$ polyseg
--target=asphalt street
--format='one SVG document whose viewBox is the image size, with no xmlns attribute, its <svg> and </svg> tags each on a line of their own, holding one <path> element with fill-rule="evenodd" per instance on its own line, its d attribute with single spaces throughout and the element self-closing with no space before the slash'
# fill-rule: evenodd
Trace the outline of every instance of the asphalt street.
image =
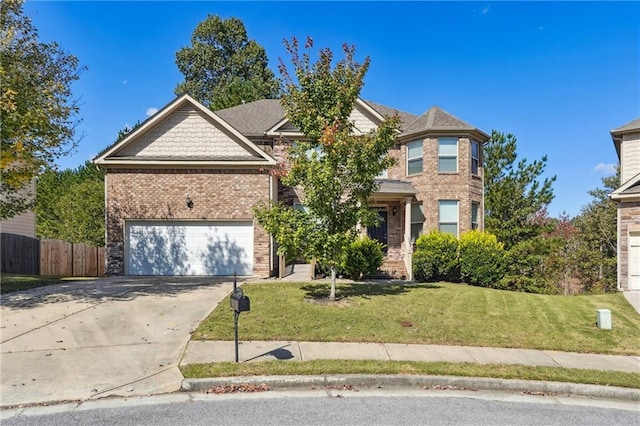
<svg viewBox="0 0 640 426">
<path fill-rule="evenodd" d="M 331 389 L 327 390 L 276 392 L 271 391 L 249 394 L 180 394 L 141 398 L 89 401 L 73 407 L 35 407 L 3 413 L 2 426 L 35 425 L 159 425 L 368 425 L 441 425 L 445 424 L 468 425 L 614 425 L 619 426 L 640 424 L 640 412 L 637 403 L 629 402 L 597 400 L 585 398 L 513 393 L 436 390 L 384 390 Z"/>
</svg>

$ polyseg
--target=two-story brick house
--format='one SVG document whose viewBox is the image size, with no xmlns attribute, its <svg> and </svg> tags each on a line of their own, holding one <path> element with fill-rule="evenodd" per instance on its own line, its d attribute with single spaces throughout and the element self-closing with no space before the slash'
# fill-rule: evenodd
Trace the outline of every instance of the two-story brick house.
<svg viewBox="0 0 640 426">
<path fill-rule="evenodd" d="M 293 205 L 303 202 L 296 191 L 283 186 L 277 177 L 268 172 L 282 157 L 284 147 L 282 140 L 292 141 L 304 137 L 288 120 L 279 100 L 261 100 L 214 112 L 187 96 L 182 96 L 169 104 L 121 140 L 106 149 L 93 161 L 107 170 L 105 186 L 107 237 L 107 272 L 111 274 L 142 275 L 227 275 L 232 274 L 266 276 L 273 274 L 277 264 L 274 242 L 253 218 L 252 209 L 259 202 L 277 200 Z M 385 115 L 399 113 L 402 123 L 396 146 L 388 153 L 398 161 L 380 179 L 380 188 L 369 200 L 384 220 L 379 227 L 365 231 L 386 244 L 387 264 L 392 264 L 397 275 L 410 276 L 411 243 L 422 233 L 435 228 L 457 235 L 473 228 L 483 229 L 483 188 L 482 145 L 490 138 L 487 134 L 434 106 L 420 117 L 374 103 L 358 100 L 351 115 L 356 131 L 365 132 L 377 126 Z"/>
<path fill-rule="evenodd" d="M 621 186 L 611 194 L 611 198 L 618 203 L 617 225 L 618 229 L 618 243 L 617 247 L 618 259 L 618 289 L 623 291 L 632 290 L 640 290 L 640 118 L 610 131 L 620 162 Z"/>
</svg>

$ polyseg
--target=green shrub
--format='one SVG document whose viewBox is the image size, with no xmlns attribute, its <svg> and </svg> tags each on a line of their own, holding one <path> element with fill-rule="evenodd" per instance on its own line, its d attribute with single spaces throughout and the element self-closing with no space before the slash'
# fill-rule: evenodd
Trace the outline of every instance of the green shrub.
<svg viewBox="0 0 640 426">
<path fill-rule="evenodd" d="M 497 241 L 495 235 L 488 233 L 475 230 L 462 234 L 459 244 L 460 270 L 462 280 L 470 284 L 485 287 L 496 287 L 505 274 L 505 253 L 503 244 Z"/>
<path fill-rule="evenodd" d="M 554 271 L 549 265 L 550 256 L 559 255 L 554 250 L 554 240 L 549 238 L 544 238 L 539 236 L 531 239 L 519 242 L 510 249 L 506 254 L 506 276 L 500 282 L 498 287 L 506 290 L 519 291 L 531 293 L 552 294 L 557 293 L 557 271 Z"/>
<path fill-rule="evenodd" d="M 414 278 L 418 281 L 424 282 L 445 280 L 448 281 L 459 281 L 458 240 L 452 235 L 448 233 L 443 233 L 437 230 L 433 230 L 426 234 L 421 235 L 416 242 L 416 250 L 413 256 L 413 268 Z"/>
<path fill-rule="evenodd" d="M 349 279 L 357 280 L 363 277 L 373 275 L 383 263 L 383 244 L 366 236 L 359 238 L 348 246 L 346 251 L 340 268 Z"/>
</svg>

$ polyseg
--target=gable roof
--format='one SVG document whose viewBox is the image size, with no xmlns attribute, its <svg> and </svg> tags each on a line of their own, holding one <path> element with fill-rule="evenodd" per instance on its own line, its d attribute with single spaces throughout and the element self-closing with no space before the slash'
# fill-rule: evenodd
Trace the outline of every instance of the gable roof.
<svg viewBox="0 0 640 426">
<path fill-rule="evenodd" d="M 621 134 L 629 132 L 636 131 L 640 130 L 640 118 L 638 118 L 618 128 L 614 129 L 610 131 L 612 134 Z"/>
<path fill-rule="evenodd" d="M 640 117 L 624 125 L 610 131 L 611 137 L 617 152 L 618 157 L 620 158 L 620 145 L 622 141 L 622 137 L 624 134 L 640 132 Z"/>
<path fill-rule="evenodd" d="M 376 120 L 383 120 L 385 116 L 398 115 L 401 121 L 400 129 L 402 138 L 414 136 L 428 132 L 462 132 L 475 134 L 477 138 L 486 141 L 490 136 L 477 128 L 436 106 L 419 116 L 371 101 L 365 101 L 358 98 L 356 102 L 356 109 L 362 109 Z M 290 124 L 286 116 L 286 112 L 278 99 L 265 99 L 216 111 L 214 112 L 247 137 L 262 137 L 268 135 L 274 135 L 284 131 L 288 133 L 299 135 L 299 130 Z"/>
<path fill-rule="evenodd" d="M 141 164 L 156 165 L 209 165 L 220 165 L 233 163 L 237 165 L 264 164 L 273 165 L 276 161 L 259 148 L 250 140 L 276 135 L 282 132 L 298 136 L 301 132 L 289 122 L 279 99 L 263 99 L 213 112 L 189 96 L 185 95 L 175 99 L 120 140 L 107 147 L 93 159 L 94 163 L 101 166 L 117 165 L 121 166 Z M 148 132 L 182 108 L 191 108 L 209 122 L 213 126 L 227 135 L 226 146 L 220 146 L 218 155 L 178 155 L 174 154 L 154 157 L 147 154 L 142 157 L 137 156 L 141 151 L 137 151 L 131 147 Z M 454 133 L 459 132 L 470 133 L 483 142 L 489 139 L 489 135 L 438 107 L 434 106 L 420 116 L 370 101 L 364 101 L 358 98 L 354 110 L 358 111 L 361 118 L 372 123 L 380 122 L 387 116 L 397 114 L 401 121 L 399 138 L 405 140 L 431 132 Z"/>
<path fill-rule="evenodd" d="M 186 94 L 174 100 L 123 138 L 106 149 L 93 160 L 98 166 L 129 166 L 133 165 L 164 166 L 222 166 L 275 165 L 275 161 L 240 132 L 214 113 Z M 197 124 L 197 129 L 189 132 L 190 137 L 180 144 L 176 144 L 175 139 L 170 133 L 188 121 Z M 165 129 L 160 128 L 164 124 L 170 123 Z"/>
<path fill-rule="evenodd" d="M 359 121 L 361 125 L 363 124 L 367 126 L 374 122 L 376 126 L 385 119 L 384 117 L 367 103 L 359 98 L 357 98 L 350 117 L 355 122 Z M 282 109 L 283 114 L 281 119 L 276 123 L 265 131 L 266 136 L 276 136 L 284 133 L 289 136 L 302 137 L 304 136 L 298 128 L 290 122 L 289 118 L 286 116 L 286 112 Z M 357 132 L 364 133 L 363 129 L 359 129 L 357 124 L 354 129 Z"/>
<path fill-rule="evenodd" d="M 615 201 L 632 198 L 640 199 L 640 173 L 630 179 L 623 185 L 610 194 L 610 198 Z"/>
</svg>

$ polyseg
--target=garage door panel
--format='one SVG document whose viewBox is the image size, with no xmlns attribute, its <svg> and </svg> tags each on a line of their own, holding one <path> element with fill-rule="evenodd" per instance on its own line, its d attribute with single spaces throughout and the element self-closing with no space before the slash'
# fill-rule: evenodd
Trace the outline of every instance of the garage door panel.
<svg viewBox="0 0 640 426">
<path fill-rule="evenodd" d="M 253 227 L 251 222 L 135 222 L 127 223 L 127 274 L 132 275 L 232 275 L 235 271 L 240 275 L 251 275 L 253 266 Z"/>
</svg>

